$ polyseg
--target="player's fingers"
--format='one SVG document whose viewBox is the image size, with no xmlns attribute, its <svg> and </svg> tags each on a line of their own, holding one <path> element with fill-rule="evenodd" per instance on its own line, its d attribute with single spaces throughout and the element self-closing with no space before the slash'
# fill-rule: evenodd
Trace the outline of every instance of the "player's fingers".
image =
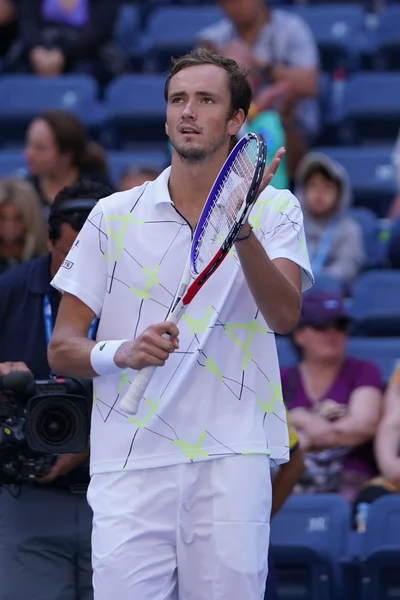
<svg viewBox="0 0 400 600">
<path fill-rule="evenodd" d="M 179 335 L 179 331 L 176 325 L 170 321 L 166 321 L 161 323 L 156 324 L 153 326 L 154 330 L 157 334 L 162 335 L 166 333 L 173 337 L 177 337 Z"/>
<path fill-rule="evenodd" d="M 154 359 L 157 361 L 161 361 L 163 365 L 165 362 L 169 357 L 171 352 L 155 345 L 153 345 L 145 349 L 146 355 L 149 357 L 151 365 L 153 363 Z"/>
<path fill-rule="evenodd" d="M 156 356 L 158 358 L 165 360 L 171 352 L 172 353 L 176 349 L 174 343 L 169 335 L 161 335 L 154 330 L 148 329 L 142 334 L 139 348 L 142 353 Z"/>
<path fill-rule="evenodd" d="M 282 158 L 285 153 L 285 148 L 280 148 L 275 155 L 273 159 L 270 164 L 266 167 L 259 189 L 259 194 L 268 186 L 276 172 L 278 168 Z"/>
</svg>

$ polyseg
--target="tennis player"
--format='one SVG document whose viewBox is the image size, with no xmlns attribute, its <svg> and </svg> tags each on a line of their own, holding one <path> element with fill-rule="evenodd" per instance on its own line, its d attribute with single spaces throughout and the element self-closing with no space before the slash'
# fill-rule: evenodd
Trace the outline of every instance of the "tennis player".
<svg viewBox="0 0 400 600">
<path fill-rule="evenodd" d="M 49 361 L 56 373 L 79 377 L 94 377 L 94 406 L 92 414 L 90 504 L 94 512 L 92 544 L 95 600 L 166 600 L 177 595 L 183 600 L 263 600 L 267 570 L 271 492 L 270 461 L 285 462 L 289 456 L 288 430 L 282 397 L 274 332 L 287 333 L 298 323 L 302 290 L 312 285 L 312 276 L 305 243 L 301 208 L 292 193 L 267 187 L 285 150 L 279 151 L 267 169 L 250 223 L 245 224 L 232 252 L 201 290 L 178 325 L 164 322 L 185 265 L 193 231 L 210 190 L 247 115 L 252 95 L 245 73 L 232 61 L 200 48 L 176 60 L 166 81 L 166 131 L 173 147 L 172 164 L 156 180 L 99 201 L 52 284 L 64 292 L 49 352 Z M 149 365 L 158 366 L 136 416 L 128 416 L 118 406 L 138 370 Z M 100 319 L 96 343 L 88 340 L 85 334 L 95 314 Z M 161 337 L 167 331 L 171 339 Z"/>
</svg>

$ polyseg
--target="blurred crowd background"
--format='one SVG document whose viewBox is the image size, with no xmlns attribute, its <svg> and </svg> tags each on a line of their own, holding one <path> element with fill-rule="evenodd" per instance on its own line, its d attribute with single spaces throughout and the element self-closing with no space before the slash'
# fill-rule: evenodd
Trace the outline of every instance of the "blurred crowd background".
<svg viewBox="0 0 400 600">
<path fill-rule="evenodd" d="M 155 178 L 169 164 L 170 150 L 164 131 L 165 105 L 163 86 L 171 58 L 201 44 L 233 58 L 247 68 L 255 97 L 244 130 L 264 133 L 270 158 L 282 144 L 288 151 L 271 185 L 292 190 L 303 207 L 308 247 L 317 284 L 305 295 L 302 317 L 294 333 L 278 339 L 284 397 L 290 422 L 303 454 L 304 469 L 292 497 L 277 518 L 271 536 L 287 593 L 282 598 L 332 598 L 346 574 L 348 591 L 355 566 L 349 558 L 370 552 L 378 552 L 372 542 L 388 544 L 390 581 L 374 595 L 370 563 L 363 561 L 367 582 L 360 578 L 362 597 L 385 599 L 396 582 L 391 568 L 400 562 L 400 528 L 392 526 L 389 516 L 395 514 L 400 487 L 400 213 L 400 3 L 382 0 L 285 2 L 278 0 L 205 0 L 0 0 L 0 272 L 48 253 L 46 219 L 58 191 L 79 181 L 100 183 L 121 191 Z M 308 565 L 308 576 L 299 574 L 301 559 Z M 344 557 L 352 568 L 342 570 Z"/>
</svg>

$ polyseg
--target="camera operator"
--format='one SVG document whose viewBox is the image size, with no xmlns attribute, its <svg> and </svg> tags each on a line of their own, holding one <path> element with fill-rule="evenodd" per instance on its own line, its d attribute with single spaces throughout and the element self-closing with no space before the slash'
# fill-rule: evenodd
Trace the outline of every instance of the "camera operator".
<svg viewBox="0 0 400 600">
<path fill-rule="evenodd" d="M 59 455 L 49 472 L 35 481 L 0 487 L 0 600 L 21 600 L 28 597 L 34 600 L 90 600 L 92 596 L 91 543 L 92 514 L 85 498 L 89 479 L 88 452 Z M 15 371 L 30 370 L 35 378 L 46 380 L 52 375 L 47 360 L 47 346 L 50 339 L 61 296 L 49 284 L 65 258 L 90 212 L 100 198 L 110 195 L 111 191 L 108 187 L 97 183 L 83 182 L 65 188 L 59 192 L 52 206 L 48 223 L 49 239 L 47 256 L 34 259 L 3 274 L 0 279 L 0 376 Z M 94 337 L 96 323 L 92 323 L 88 336 Z"/>
</svg>

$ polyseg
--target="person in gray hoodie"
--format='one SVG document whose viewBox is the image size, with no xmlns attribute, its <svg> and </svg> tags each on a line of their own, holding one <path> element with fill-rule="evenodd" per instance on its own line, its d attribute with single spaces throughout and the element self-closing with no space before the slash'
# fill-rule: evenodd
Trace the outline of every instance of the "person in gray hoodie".
<svg viewBox="0 0 400 600">
<path fill-rule="evenodd" d="M 313 152 L 306 155 L 300 164 L 296 176 L 296 195 L 302 206 L 304 217 L 304 223 L 308 249 L 314 274 L 317 280 L 320 274 L 326 274 L 336 278 L 342 283 L 343 292 L 347 294 L 352 283 L 365 264 L 365 254 L 361 228 L 357 221 L 348 214 L 352 201 L 352 193 L 348 175 L 341 165 L 319 152 Z"/>
</svg>

